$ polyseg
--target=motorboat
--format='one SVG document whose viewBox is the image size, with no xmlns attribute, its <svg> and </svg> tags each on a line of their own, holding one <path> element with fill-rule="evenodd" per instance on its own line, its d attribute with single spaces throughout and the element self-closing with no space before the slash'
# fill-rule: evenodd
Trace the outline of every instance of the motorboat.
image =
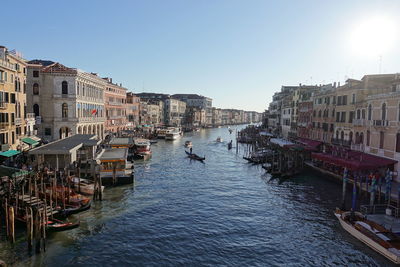
<svg viewBox="0 0 400 267">
<path fill-rule="evenodd" d="M 168 140 L 174 140 L 178 139 L 181 135 L 180 129 L 176 128 L 175 129 L 167 133 L 166 132 L 165 139 Z"/>
<path fill-rule="evenodd" d="M 151 143 L 148 139 L 136 138 L 134 140 L 134 153 L 133 158 L 136 159 L 141 159 L 146 160 L 150 159 L 152 154 L 151 147 Z"/>
<path fill-rule="evenodd" d="M 72 182 L 73 188 L 76 192 L 87 195 L 93 195 L 95 190 L 95 187 L 94 182 L 86 179 L 75 177 L 74 176 L 71 180 Z M 104 189 L 104 186 L 102 186 L 101 190 L 103 193 Z"/>
<path fill-rule="evenodd" d="M 353 211 L 343 211 L 337 208 L 334 213 L 344 230 L 345 230 L 353 236 L 368 246 L 384 256 L 396 264 L 400 264 L 400 239 L 398 235 L 394 233 L 390 230 L 377 223 L 366 218 L 362 213 Z"/>
<path fill-rule="evenodd" d="M 220 137 L 219 136 L 216 140 L 216 142 L 220 142 L 219 143 L 223 142 L 223 139 Z"/>
</svg>

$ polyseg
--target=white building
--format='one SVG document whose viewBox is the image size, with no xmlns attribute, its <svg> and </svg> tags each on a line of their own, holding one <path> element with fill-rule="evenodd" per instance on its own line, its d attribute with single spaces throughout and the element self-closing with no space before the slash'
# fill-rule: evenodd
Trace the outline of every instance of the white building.
<svg viewBox="0 0 400 267">
<path fill-rule="evenodd" d="M 165 121 L 165 124 L 171 126 L 180 126 L 184 123 L 184 119 L 186 108 L 186 103 L 177 99 L 169 98 L 164 100 L 164 105 L 165 113 L 164 117 Z"/>
<path fill-rule="evenodd" d="M 27 77 L 27 94 L 28 112 L 35 112 L 38 135 L 42 138 L 49 141 L 61 139 L 74 134 L 95 134 L 100 138 L 104 138 L 104 125 L 105 121 L 104 100 L 104 91 L 106 87 L 106 81 L 95 74 L 89 73 L 73 68 L 69 68 L 59 63 L 48 61 L 33 60 L 29 63 Z"/>
</svg>

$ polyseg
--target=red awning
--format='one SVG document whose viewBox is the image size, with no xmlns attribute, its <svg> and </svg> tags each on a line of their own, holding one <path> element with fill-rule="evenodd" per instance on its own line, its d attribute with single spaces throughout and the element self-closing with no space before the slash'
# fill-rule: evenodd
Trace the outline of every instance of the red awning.
<svg viewBox="0 0 400 267">
<path fill-rule="evenodd" d="M 296 141 L 303 145 L 304 145 L 306 150 L 314 151 L 318 151 L 318 145 L 319 147 L 322 143 L 322 142 L 314 140 L 302 138 L 298 138 Z"/>
<path fill-rule="evenodd" d="M 361 170 L 371 170 L 384 167 L 387 167 L 396 163 L 397 161 L 390 159 L 377 156 L 361 152 L 355 151 L 349 151 L 344 155 L 336 156 L 331 154 L 321 153 L 312 153 L 311 157 L 322 161 L 343 167 L 347 168 L 354 171 Z"/>
</svg>

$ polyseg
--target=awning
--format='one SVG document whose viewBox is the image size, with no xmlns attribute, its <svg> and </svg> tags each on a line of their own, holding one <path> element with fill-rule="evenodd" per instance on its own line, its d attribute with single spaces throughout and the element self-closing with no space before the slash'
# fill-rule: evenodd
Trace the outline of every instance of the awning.
<svg viewBox="0 0 400 267">
<path fill-rule="evenodd" d="M 328 163 L 347 168 L 354 171 L 365 170 L 374 170 L 380 168 L 387 167 L 396 163 L 397 161 L 390 159 L 377 156 L 361 152 L 355 151 L 349 151 L 343 155 L 335 155 L 324 153 L 312 153 L 312 158 L 320 160 Z"/>
<path fill-rule="evenodd" d="M 7 150 L 9 151 L 1 152 L 0 151 L 0 156 L 6 157 L 10 157 L 20 154 L 20 151 L 14 150 Z"/>
<path fill-rule="evenodd" d="M 23 142 L 29 145 L 34 146 L 38 145 L 39 143 L 39 142 L 27 137 L 28 138 L 22 138 L 22 142 Z"/>
<path fill-rule="evenodd" d="M 312 151 L 317 151 L 319 146 L 323 143 L 322 142 L 314 140 L 302 138 L 298 138 L 297 141 L 305 146 L 305 149 Z"/>
</svg>

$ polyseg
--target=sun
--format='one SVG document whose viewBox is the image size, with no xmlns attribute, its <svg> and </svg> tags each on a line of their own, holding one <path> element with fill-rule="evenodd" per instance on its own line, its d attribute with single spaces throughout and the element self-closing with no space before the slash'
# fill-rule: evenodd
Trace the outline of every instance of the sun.
<svg viewBox="0 0 400 267">
<path fill-rule="evenodd" d="M 374 16 L 376 17 L 371 17 L 357 23 L 352 30 L 349 37 L 350 45 L 352 49 L 352 53 L 364 57 L 375 57 L 380 56 L 385 53 L 389 50 L 394 46 L 397 33 L 397 28 L 396 21 L 390 17 L 382 16 Z"/>
</svg>

